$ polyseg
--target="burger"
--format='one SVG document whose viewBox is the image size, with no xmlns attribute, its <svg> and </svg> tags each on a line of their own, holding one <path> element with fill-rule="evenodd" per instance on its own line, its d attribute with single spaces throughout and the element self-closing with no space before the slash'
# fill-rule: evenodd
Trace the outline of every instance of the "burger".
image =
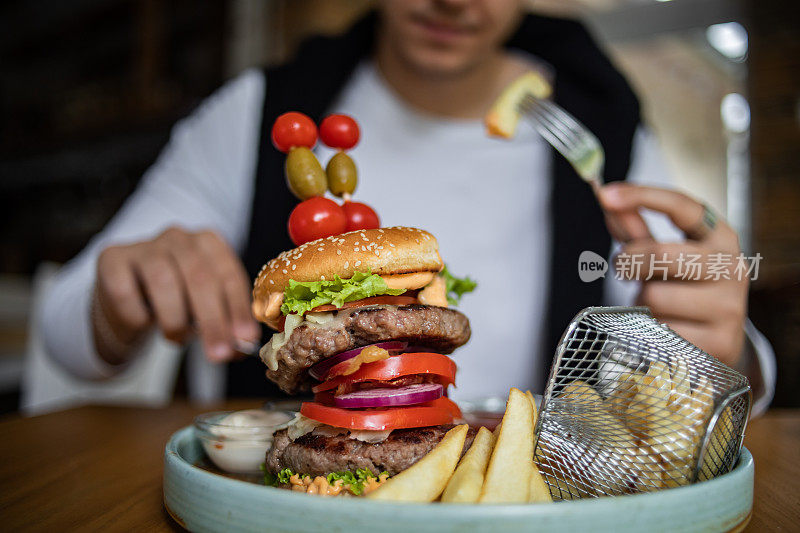
<svg viewBox="0 0 800 533">
<path fill-rule="evenodd" d="M 395 227 L 354 231 L 308 242 L 269 261 L 256 278 L 253 294 L 253 315 L 277 331 L 259 352 L 269 378 L 285 392 L 313 394 L 313 400 L 302 403 L 299 417 L 287 428 L 275 433 L 272 448 L 267 452 L 265 470 L 277 485 L 313 492 L 360 494 L 378 486 L 383 480 L 410 467 L 434 448 L 461 415 L 457 405 L 447 398 L 447 387 L 455 383 L 456 365 L 447 355 L 470 340 L 470 325 L 466 316 L 452 307 L 461 295 L 475 288 L 475 282 L 451 276 L 442 262 L 436 239 L 423 229 Z M 465 448 L 472 444 L 470 432 Z"/>
</svg>

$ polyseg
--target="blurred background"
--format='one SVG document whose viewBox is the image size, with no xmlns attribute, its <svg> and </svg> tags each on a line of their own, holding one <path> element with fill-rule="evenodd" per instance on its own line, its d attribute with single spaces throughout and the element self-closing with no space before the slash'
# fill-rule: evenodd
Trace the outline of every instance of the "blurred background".
<svg viewBox="0 0 800 533">
<path fill-rule="evenodd" d="M 0 413 L 17 410 L 31 333 L 29 325 L 36 275 L 74 256 L 116 211 L 168 139 L 169 127 L 225 81 L 247 68 L 268 65 L 290 57 L 297 44 L 311 33 L 339 33 L 373 4 L 363 0 L 238 0 L 197 2 L 190 0 L 20 0 L 3 2 L 0 12 L 0 212 L 3 230 L 0 245 Z M 773 407 L 800 406 L 800 224 L 800 10 L 792 0 L 531 0 L 531 11 L 583 19 L 638 90 L 646 120 L 660 140 L 669 165 L 680 186 L 724 213 L 741 234 L 744 251 L 763 255 L 758 280 L 751 287 L 750 318 L 772 343 L 778 359 L 778 385 Z"/>
</svg>

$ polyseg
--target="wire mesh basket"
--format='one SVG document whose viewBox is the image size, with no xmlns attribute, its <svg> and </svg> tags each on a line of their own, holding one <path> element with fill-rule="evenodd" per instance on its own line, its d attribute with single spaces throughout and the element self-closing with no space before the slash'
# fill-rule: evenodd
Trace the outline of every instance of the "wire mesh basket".
<svg viewBox="0 0 800 533">
<path fill-rule="evenodd" d="M 746 378 L 693 345 L 653 318 L 647 308 L 615 307 L 586 308 L 573 319 L 559 344 L 537 424 L 538 441 L 535 450 L 535 459 L 554 499 L 559 500 L 637 493 L 690 484 L 726 473 L 734 466 L 739 454 L 752 401 L 750 387 Z"/>
</svg>

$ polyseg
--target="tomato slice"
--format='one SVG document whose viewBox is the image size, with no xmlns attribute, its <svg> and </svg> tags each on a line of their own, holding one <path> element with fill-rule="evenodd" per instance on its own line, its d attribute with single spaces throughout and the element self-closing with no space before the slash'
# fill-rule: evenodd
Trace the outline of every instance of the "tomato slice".
<svg viewBox="0 0 800 533">
<path fill-rule="evenodd" d="M 306 402 L 301 405 L 300 411 L 302 415 L 322 423 L 337 427 L 356 430 L 388 430 L 421 427 L 453 423 L 453 419 L 461 417 L 461 413 L 457 405 L 445 396 L 431 402 L 413 406 L 392 408 L 355 410 L 327 406 L 314 402 Z"/>
<path fill-rule="evenodd" d="M 338 308 L 332 304 L 325 304 L 312 309 L 311 312 L 315 312 L 334 311 L 349 308 L 371 305 L 409 305 L 419 303 L 417 299 L 416 295 L 410 296 L 406 294 L 397 296 L 387 295 L 375 296 L 349 302 L 344 303 L 342 307 Z"/>
<path fill-rule="evenodd" d="M 343 383 L 354 383 L 372 380 L 384 381 L 415 374 L 432 374 L 442 377 L 442 383 L 445 387 L 454 383 L 457 366 L 448 356 L 442 354 L 422 352 L 412 352 L 390 357 L 383 360 L 364 364 L 353 374 L 346 376 L 336 376 L 337 367 L 349 361 L 337 364 L 329 371 L 330 379 L 312 388 L 315 393 L 336 388 Z"/>
</svg>

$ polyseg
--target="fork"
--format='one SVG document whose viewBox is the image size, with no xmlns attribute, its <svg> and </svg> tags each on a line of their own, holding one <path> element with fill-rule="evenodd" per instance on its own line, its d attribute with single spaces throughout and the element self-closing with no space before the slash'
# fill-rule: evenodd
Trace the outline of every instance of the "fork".
<svg viewBox="0 0 800 533">
<path fill-rule="evenodd" d="M 602 174 L 605 161 L 604 151 L 597 137 L 569 113 L 553 102 L 528 95 L 519 103 L 519 109 L 532 123 L 537 132 L 552 146 L 565 157 L 583 180 L 590 184 L 596 195 L 603 183 Z"/>
</svg>

